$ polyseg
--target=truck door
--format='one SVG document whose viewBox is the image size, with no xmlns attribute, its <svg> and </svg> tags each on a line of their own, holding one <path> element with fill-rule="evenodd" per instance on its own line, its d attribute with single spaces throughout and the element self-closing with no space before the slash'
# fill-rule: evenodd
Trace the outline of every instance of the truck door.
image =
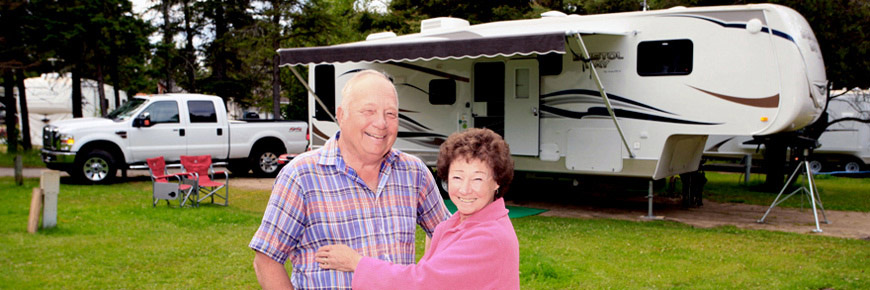
<svg viewBox="0 0 870 290">
<path fill-rule="evenodd" d="M 505 140 L 510 146 L 512 155 L 539 156 L 539 74 L 538 61 L 534 59 L 521 59 L 519 60 L 510 60 L 506 63 L 505 70 L 504 105 L 504 134 Z"/>
<path fill-rule="evenodd" d="M 150 104 L 140 114 L 149 114 L 150 118 L 151 126 L 132 128 L 128 133 L 129 145 L 128 147 L 134 160 L 128 160 L 128 163 L 143 162 L 148 158 L 163 156 L 168 161 L 178 161 L 181 155 L 185 154 L 187 147 L 184 128 L 179 119 L 179 107 L 177 101 L 157 101 Z"/>
<path fill-rule="evenodd" d="M 188 127 L 187 155 L 211 155 L 213 159 L 228 159 L 229 134 L 227 127 L 226 112 L 218 112 L 223 115 L 219 118 L 214 102 L 209 100 L 190 100 L 186 102 L 189 114 L 188 115 L 190 123 Z"/>
</svg>

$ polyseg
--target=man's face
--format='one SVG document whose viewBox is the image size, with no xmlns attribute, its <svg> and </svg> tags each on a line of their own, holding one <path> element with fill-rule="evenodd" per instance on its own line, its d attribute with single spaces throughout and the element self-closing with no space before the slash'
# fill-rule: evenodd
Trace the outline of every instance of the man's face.
<svg viewBox="0 0 870 290">
<path fill-rule="evenodd" d="M 391 148 L 397 138 L 398 124 L 398 112 L 397 97 L 391 83 L 384 79 L 376 76 L 367 76 L 360 80 L 354 86 L 350 96 L 343 96 L 351 98 L 345 107 L 339 107 L 337 112 L 341 136 L 341 149 L 345 152 L 363 160 L 371 160 L 383 157 Z"/>
</svg>

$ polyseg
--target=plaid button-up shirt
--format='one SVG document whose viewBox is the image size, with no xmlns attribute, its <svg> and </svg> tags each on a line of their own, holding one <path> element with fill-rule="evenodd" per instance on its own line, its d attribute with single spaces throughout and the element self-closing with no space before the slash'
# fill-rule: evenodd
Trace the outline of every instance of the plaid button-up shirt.
<svg viewBox="0 0 870 290">
<path fill-rule="evenodd" d="M 373 192 L 356 173 L 342 158 L 337 143 L 340 131 L 320 149 L 300 155 L 284 168 L 276 179 L 261 225 L 248 246 L 283 264 L 289 258 L 293 266 L 291 281 L 297 289 L 351 289 L 352 273 L 321 269 L 315 259 L 316 250 L 324 245 L 344 244 L 354 249 L 362 255 L 401 264 L 411 264 L 415 262 L 415 233 L 417 223 L 431 236 L 437 224 L 447 219 L 450 215 L 445 206 L 432 176 L 425 164 L 417 158 L 394 149 L 390 151 L 381 166 L 377 190 Z"/>
</svg>

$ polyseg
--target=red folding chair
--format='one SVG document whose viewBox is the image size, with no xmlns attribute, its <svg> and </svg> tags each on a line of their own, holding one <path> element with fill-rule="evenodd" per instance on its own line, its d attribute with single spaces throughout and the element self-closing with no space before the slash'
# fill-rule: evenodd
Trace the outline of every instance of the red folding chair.
<svg viewBox="0 0 870 290">
<path fill-rule="evenodd" d="M 228 205 L 228 174 L 224 171 L 219 171 L 215 172 L 212 166 L 211 155 L 188 156 L 182 155 L 180 158 L 183 171 L 194 175 L 197 192 L 202 194 L 202 197 L 197 199 L 197 204 L 203 200 L 210 197 L 213 204 L 215 196 L 224 199 L 224 206 Z M 224 183 L 214 181 L 214 175 L 224 175 Z M 222 188 L 225 192 L 223 196 L 218 193 Z"/>
<path fill-rule="evenodd" d="M 153 208 L 157 204 L 159 200 L 166 200 L 167 205 L 171 205 L 169 200 L 174 199 L 180 200 L 180 206 L 184 206 L 187 201 L 196 202 L 195 198 L 191 196 L 194 192 L 194 187 L 183 182 L 185 176 L 190 176 L 189 174 L 183 173 L 168 174 L 166 170 L 165 161 L 163 156 L 146 159 L 152 181 L 152 194 Z M 175 179 L 175 181 L 170 181 L 170 179 Z"/>
</svg>

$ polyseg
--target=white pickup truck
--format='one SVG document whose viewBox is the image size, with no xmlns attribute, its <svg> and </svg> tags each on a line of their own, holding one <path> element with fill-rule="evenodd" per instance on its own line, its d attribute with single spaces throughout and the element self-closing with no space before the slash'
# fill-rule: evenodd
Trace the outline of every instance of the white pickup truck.
<svg viewBox="0 0 870 290">
<path fill-rule="evenodd" d="M 168 163 L 177 163 L 182 155 L 211 155 L 214 162 L 226 162 L 228 169 L 235 174 L 248 172 L 252 169 L 257 176 L 275 176 L 279 169 L 278 156 L 285 153 L 301 153 L 308 147 L 307 123 L 299 121 L 268 120 L 250 121 L 228 120 L 224 103 L 221 97 L 195 94 L 167 94 L 133 98 L 104 118 L 88 118 L 65 120 L 44 126 L 42 157 L 48 168 L 66 171 L 74 178 L 89 183 L 106 183 L 115 178 L 118 169 L 145 168 L 146 159 L 163 155 Z"/>
</svg>

